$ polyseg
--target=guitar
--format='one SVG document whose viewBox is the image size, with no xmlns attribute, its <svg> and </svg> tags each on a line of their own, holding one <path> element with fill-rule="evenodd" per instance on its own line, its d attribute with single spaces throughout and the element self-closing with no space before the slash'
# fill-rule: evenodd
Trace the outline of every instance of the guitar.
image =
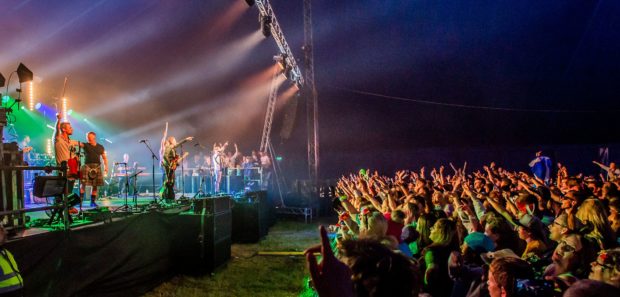
<svg viewBox="0 0 620 297">
<path fill-rule="evenodd" d="M 182 156 L 178 156 L 170 162 L 169 169 L 175 171 L 177 167 L 180 162 L 189 155 L 189 152 L 185 152 Z"/>
</svg>

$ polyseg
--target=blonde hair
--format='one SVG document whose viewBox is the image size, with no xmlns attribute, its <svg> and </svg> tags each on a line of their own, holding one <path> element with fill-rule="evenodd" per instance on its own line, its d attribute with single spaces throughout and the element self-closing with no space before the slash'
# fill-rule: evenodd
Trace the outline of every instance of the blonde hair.
<svg viewBox="0 0 620 297">
<path fill-rule="evenodd" d="M 584 237 L 595 239 L 599 244 L 601 249 L 609 248 L 609 243 L 615 241 L 615 237 L 611 229 L 611 226 L 608 220 L 607 211 L 601 202 L 597 199 L 589 198 L 584 201 L 580 206 L 575 215 L 581 222 L 592 227 L 592 230 Z"/>
<path fill-rule="evenodd" d="M 385 236 L 387 232 L 388 224 L 387 219 L 379 212 L 374 212 L 368 215 L 366 228 L 360 232 L 360 236 L 362 237 L 381 238 Z"/>
<path fill-rule="evenodd" d="M 455 223 L 449 219 L 443 218 L 437 221 L 432 227 L 438 231 L 432 232 L 430 238 L 434 245 L 448 245 L 453 244 L 455 238 L 456 228 Z"/>
</svg>

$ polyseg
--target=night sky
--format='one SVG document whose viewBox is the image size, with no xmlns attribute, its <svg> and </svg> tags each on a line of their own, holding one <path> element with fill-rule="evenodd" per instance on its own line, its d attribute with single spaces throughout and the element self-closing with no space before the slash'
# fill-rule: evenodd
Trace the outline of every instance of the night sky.
<svg viewBox="0 0 620 297">
<path fill-rule="evenodd" d="M 593 1 L 454 1 L 314 0 L 313 4 L 316 82 L 319 95 L 322 175 L 331 176 L 357 165 L 353 161 L 337 159 L 347 155 L 388 155 L 396 161 L 403 152 L 432 147 L 440 148 L 610 144 L 618 143 L 620 56 L 620 2 L 611 0 Z M 148 1 L 144 0 L 70 1 L 4 0 L 0 12 L 2 18 L 0 68 L 5 77 L 22 61 L 35 73 L 38 100 L 51 106 L 62 91 L 64 77 L 68 77 L 67 97 L 72 98 L 71 109 L 107 126 L 99 132 L 115 142 L 106 146 L 111 153 L 126 151 L 138 156 L 145 153 L 138 140 L 148 139 L 157 146 L 165 121 L 169 120 L 173 136 L 193 135 L 206 146 L 227 140 L 238 143 L 244 152 L 258 147 L 262 128 L 270 76 L 265 74 L 278 50 L 272 38 L 255 38 L 259 28 L 257 7 L 248 8 L 243 0 Z M 282 114 L 292 99 L 278 106 L 273 132 L 274 144 L 281 154 L 300 169 L 305 161 L 305 111 L 300 100 L 294 134 L 288 141 L 279 138 Z M 272 0 L 272 5 L 290 46 L 301 65 L 303 38 L 302 0 Z M 28 133 L 24 125 L 16 124 L 21 135 Z M 281 85 L 282 92 L 291 85 L 286 82 Z"/>
</svg>

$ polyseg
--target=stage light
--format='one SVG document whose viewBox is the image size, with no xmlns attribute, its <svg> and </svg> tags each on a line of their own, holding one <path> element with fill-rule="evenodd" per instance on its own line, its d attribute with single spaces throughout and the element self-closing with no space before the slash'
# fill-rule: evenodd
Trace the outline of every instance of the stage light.
<svg viewBox="0 0 620 297">
<path fill-rule="evenodd" d="M 272 36 L 271 35 L 271 29 L 272 17 L 270 16 L 261 16 L 260 22 L 262 34 L 266 37 Z"/>
<path fill-rule="evenodd" d="M 28 83 L 29 87 L 29 109 L 30 111 L 34 110 L 34 83 L 35 82 L 31 81 Z"/>
<path fill-rule="evenodd" d="M 48 138 L 46 144 L 46 154 L 48 155 L 52 155 L 52 139 L 50 138 Z"/>
<path fill-rule="evenodd" d="M 23 110 L 27 109 L 25 107 L 25 106 L 22 105 L 21 108 Z"/>
<path fill-rule="evenodd" d="M 16 71 L 19 79 L 20 84 L 21 83 L 28 82 L 33 80 L 33 72 L 26 67 L 23 63 L 20 63 Z"/>
<path fill-rule="evenodd" d="M 86 118 L 83 119 L 83 120 L 88 123 L 90 121 Z"/>
<path fill-rule="evenodd" d="M 248 4 L 247 5 L 251 7 L 252 6 L 255 4 L 255 0 L 246 0 L 244 1 Z"/>
<path fill-rule="evenodd" d="M 276 156 L 276 161 L 282 161 L 283 159 L 283 157 L 281 156 Z"/>
<path fill-rule="evenodd" d="M 4 95 L 2 98 L 2 104 L 6 104 L 5 103 L 9 102 L 10 98 L 8 95 Z"/>
<path fill-rule="evenodd" d="M 68 99 L 65 97 L 62 98 L 61 107 L 61 112 L 62 112 L 61 116 L 65 122 L 68 121 L 67 118 L 67 111 Z"/>
<path fill-rule="evenodd" d="M 273 57 L 274 61 L 276 61 L 281 70 L 285 70 L 287 65 L 286 60 L 287 55 L 285 54 L 278 54 Z"/>
<path fill-rule="evenodd" d="M 72 115 L 73 111 L 74 110 L 70 109 L 67 111 L 67 115 Z"/>
<path fill-rule="evenodd" d="M 42 104 L 40 103 L 36 103 L 35 108 L 37 110 L 39 110 L 42 106 Z"/>
</svg>

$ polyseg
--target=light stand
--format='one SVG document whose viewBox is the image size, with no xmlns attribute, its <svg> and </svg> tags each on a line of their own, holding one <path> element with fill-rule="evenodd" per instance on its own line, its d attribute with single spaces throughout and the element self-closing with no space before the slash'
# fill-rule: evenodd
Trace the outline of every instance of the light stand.
<svg viewBox="0 0 620 297">
<path fill-rule="evenodd" d="M 158 161 L 159 163 L 159 159 L 152 149 L 148 143 L 149 142 L 145 140 L 140 142 L 144 143 L 147 148 L 151 153 L 152 165 L 152 186 L 153 192 L 152 190 L 153 195 L 153 199 L 152 204 L 157 204 L 157 201 L 155 187 L 155 162 Z"/>
</svg>

